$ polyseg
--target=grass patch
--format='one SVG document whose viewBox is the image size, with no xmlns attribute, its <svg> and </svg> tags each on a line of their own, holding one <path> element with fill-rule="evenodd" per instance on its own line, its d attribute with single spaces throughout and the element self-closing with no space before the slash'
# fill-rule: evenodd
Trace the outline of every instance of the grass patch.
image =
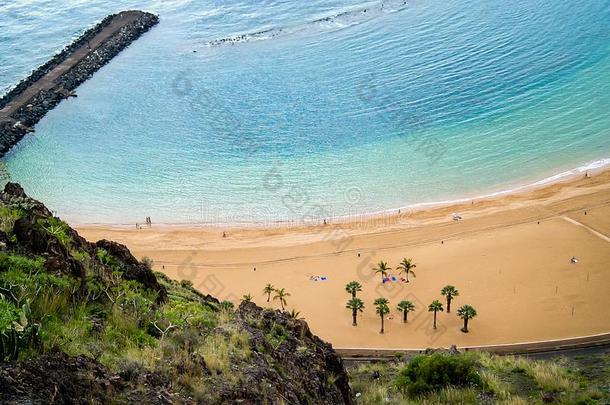
<svg viewBox="0 0 610 405">
<path fill-rule="evenodd" d="M 240 360 L 244 360 L 250 357 L 251 351 L 248 337 L 243 332 L 232 330 L 225 335 L 221 333 L 215 333 L 207 337 L 201 345 L 197 349 L 196 353 L 203 358 L 208 369 L 214 373 L 226 375 L 231 372 L 230 367 L 231 363 Z"/>
<path fill-rule="evenodd" d="M 13 233 L 14 225 L 16 221 L 26 216 L 24 211 L 18 208 L 13 208 L 2 204 L 0 207 L 0 230 L 8 235 L 12 235 Z"/>
<path fill-rule="evenodd" d="M 382 363 L 362 364 L 349 368 L 350 384 L 354 393 L 359 393 L 357 404 L 377 404 L 381 403 L 402 404 L 477 404 L 482 403 L 511 405 L 552 403 L 559 404 L 599 404 L 610 403 L 610 353 L 590 355 L 577 359 L 534 360 L 517 356 L 497 356 L 479 352 L 470 352 L 449 357 L 455 358 L 449 363 L 445 360 L 432 360 L 436 356 L 448 357 L 437 354 L 423 357 L 428 360 L 423 364 L 420 355 L 408 361 L 407 366 L 401 359 Z M 428 385 L 422 393 L 408 390 L 420 380 Z M 474 369 L 481 381 L 474 384 L 466 378 Z M 460 370 L 462 381 L 452 382 L 452 375 L 455 370 Z M 454 362 L 458 365 L 445 365 Z M 428 373 L 434 374 L 429 379 Z"/>
</svg>

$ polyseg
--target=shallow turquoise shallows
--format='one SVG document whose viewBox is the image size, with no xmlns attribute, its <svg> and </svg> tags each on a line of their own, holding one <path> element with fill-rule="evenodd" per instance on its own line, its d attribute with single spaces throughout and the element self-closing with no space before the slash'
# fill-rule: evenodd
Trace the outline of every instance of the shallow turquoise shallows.
<svg viewBox="0 0 610 405">
<path fill-rule="evenodd" d="M 150 215 L 154 223 L 267 223 L 377 212 L 422 203 L 452 200 L 497 192 L 544 179 L 572 168 L 605 164 L 610 156 L 610 1 L 526 0 L 505 1 L 427 0 L 358 3 L 340 0 L 280 1 L 104 1 L 0 2 L 0 93 L 7 90 L 83 30 L 113 11 L 136 8 L 159 13 L 162 22 L 78 88 L 78 98 L 63 102 L 37 125 L 36 133 L 27 137 L 5 157 L 12 177 L 66 219 L 78 223 L 135 223 Z"/>
</svg>

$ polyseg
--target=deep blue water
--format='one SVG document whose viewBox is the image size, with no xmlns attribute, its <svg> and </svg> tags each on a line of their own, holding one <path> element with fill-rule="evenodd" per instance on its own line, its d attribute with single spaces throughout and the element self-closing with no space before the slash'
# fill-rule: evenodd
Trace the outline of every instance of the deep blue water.
<svg viewBox="0 0 610 405">
<path fill-rule="evenodd" d="M 155 222 L 253 222 L 303 219 L 379 211 L 413 204 L 480 195 L 539 180 L 565 170 L 610 157 L 610 1 L 518 0 L 512 2 L 451 0 L 402 2 L 296 1 L 112 1 L 54 1 L 0 3 L 0 91 L 8 89 L 90 25 L 112 12 L 136 8 L 159 13 L 162 22 L 111 62 L 77 90 L 80 97 L 64 102 L 44 118 L 35 131 L 5 157 L 12 177 L 64 217 L 74 222 L 133 223 L 150 215 Z"/>
</svg>

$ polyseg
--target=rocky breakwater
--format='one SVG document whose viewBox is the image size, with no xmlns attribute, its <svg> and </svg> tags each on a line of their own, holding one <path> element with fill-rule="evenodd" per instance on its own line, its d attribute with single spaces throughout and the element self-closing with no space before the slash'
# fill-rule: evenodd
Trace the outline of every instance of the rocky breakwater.
<svg viewBox="0 0 610 405">
<path fill-rule="evenodd" d="M 105 17 L 100 23 L 85 32 L 77 39 L 57 54 L 49 61 L 35 70 L 26 78 L 0 99 L 0 158 L 28 133 L 33 131 L 34 125 L 41 120 L 44 115 L 66 98 L 76 96 L 74 90 L 129 45 L 159 22 L 157 15 L 139 11 L 125 11 Z"/>
</svg>

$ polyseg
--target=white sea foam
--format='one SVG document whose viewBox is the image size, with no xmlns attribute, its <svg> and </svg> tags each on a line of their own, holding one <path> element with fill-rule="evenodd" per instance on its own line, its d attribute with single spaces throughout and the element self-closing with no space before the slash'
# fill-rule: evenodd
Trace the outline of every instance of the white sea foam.
<svg viewBox="0 0 610 405">
<path fill-rule="evenodd" d="M 348 222 L 360 218 L 371 218 L 391 214 L 396 214 L 398 211 L 405 212 L 422 210 L 428 208 L 432 208 L 455 205 L 470 202 L 475 200 L 490 199 L 495 198 L 545 186 L 574 178 L 587 173 L 591 174 L 605 169 L 610 167 L 610 158 L 604 158 L 590 162 L 569 170 L 563 171 L 554 175 L 549 176 L 542 179 L 501 190 L 472 196 L 429 202 L 414 203 L 399 207 L 358 214 L 343 215 L 326 218 L 329 222 Z M 322 218 L 314 222 L 322 222 Z"/>
</svg>

